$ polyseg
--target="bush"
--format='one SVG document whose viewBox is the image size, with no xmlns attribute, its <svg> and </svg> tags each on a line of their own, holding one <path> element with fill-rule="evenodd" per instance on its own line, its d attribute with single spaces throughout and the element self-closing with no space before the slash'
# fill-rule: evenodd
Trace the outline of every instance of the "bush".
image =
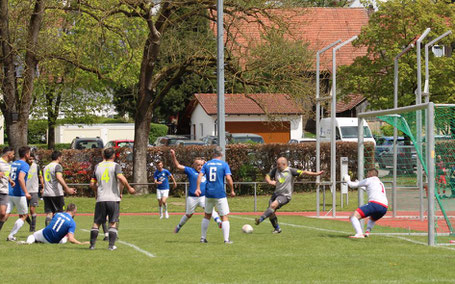
<svg viewBox="0 0 455 284">
<path fill-rule="evenodd" d="M 227 160 L 232 172 L 234 181 L 263 181 L 264 176 L 275 166 L 276 159 L 282 156 L 286 157 L 292 167 L 301 168 L 311 171 L 316 171 L 315 143 L 305 143 L 303 144 L 277 144 L 245 145 L 239 144 L 227 146 Z M 64 169 L 64 175 L 68 183 L 89 183 L 94 166 L 102 160 L 101 149 L 90 149 L 88 150 L 63 150 L 64 157 L 62 165 Z M 186 174 L 175 169 L 170 156 L 170 147 L 149 147 L 147 158 L 147 170 L 149 183 L 153 181 L 153 174 L 156 169 L 153 161 L 162 160 L 165 167 L 173 173 L 177 181 L 187 181 Z M 174 147 L 178 161 L 183 165 L 191 166 L 196 156 L 209 160 L 215 146 L 189 146 L 187 147 Z M 337 142 L 337 162 L 342 157 L 349 157 L 349 169 L 352 176 L 357 176 L 357 142 Z M 132 181 L 132 154 L 130 148 L 121 148 L 116 150 L 119 154 L 117 161 L 122 167 L 127 180 Z M 330 180 L 330 143 L 321 143 L 321 169 L 325 171 L 321 180 Z M 50 162 L 51 150 L 37 150 L 42 168 Z M 365 143 L 365 161 L 374 161 L 374 145 L 370 143 Z M 296 191 L 309 190 L 314 187 L 305 185 L 296 187 Z M 247 186 L 242 186 L 240 194 L 247 194 L 251 188 Z M 261 186 L 257 189 L 264 192 L 270 192 L 271 188 Z M 337 180 L 340 180 L 339 173 L 339 163 L 337 163 Z M 184 190 L 183 186 L 176 193 L 182 195 Z M 308 177 L 304 180 L 314 180 L 314 178 Z M 89 193 L 80 193 L 87 195 L 92 194 L 90 189 Z M 366 163 L 365 168 L 372 166 Z"/>
<path fill-rule="evenodd" d="M 28 143 L 31 144 L 35 144 L 44 143 L 46 142 L 47 130 L 47 120 L 29 120 L 28 127 L 29 125 L 28 132 Z"/>
<path fill-rule="evenodd" d="M 168 131 L 168 126 L 167 126 L 163 124 L 159 124 L 151 123 L 150 133 L 149 136 L 149 140 L 150 144 L 153 144 L 158 137 L 167 135 Z"/>
</svg>

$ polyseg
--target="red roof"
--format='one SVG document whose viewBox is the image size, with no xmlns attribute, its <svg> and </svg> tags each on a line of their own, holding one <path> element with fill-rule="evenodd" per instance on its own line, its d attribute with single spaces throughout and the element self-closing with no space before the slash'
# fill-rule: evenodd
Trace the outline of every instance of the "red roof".
<svg viewBox="0 0 455 284">
<path fill-rule="evenodd" d="M 352 109 L 361 103 L 365 100 L 364 96 L 360 94 L 351 94 L 344 98 L 343 98 L 337 102 L 336 109 L 336 113 L 340 113 Z"/>
<path fill-rule="evenodd" d="M 271 16 L 283 20 L 289 24 L 289 31 L 285 37 L 297 40 L 301 40 L 309 43 L 309 47 L 314 53 L 333 42 L 339 39 L 344 41 L 355 35 L 359 35 L 362 27 L 368 24 L 369 17 L 366 9 L 362 8 L 319 8 L 313 7 L 311 8 L 279 9 L 272 9 L 268 11 Z M 275 25 L 270 19 L 263 16 L 258 16 L 258 20 L 251 16 L 244 17 L 244 20 L 237 20 L 233 22 L 227 15 L 225 21 L 228 27 L 229 31 L 234 37 L 234 43 L 227 43 L 227 48 L 232 50 L 236 53 L 244 53 L 248 51 L 248 47 L 251 47 L 261 41 L 261 35 L 263 30 L 258 22 L 260 21 L 266 26 L 270 27 Z M 366 55 L 367 47 L 354 48 L 351 43 L 340 49 L 337 53 L 337 65 L 350 65 L 356 57 Z M 321 56 L 321 70 L 331 70 L 332 66 L 332 51 L 328 50 Z"/>
<path fill-rule="evenodd" d="M 252 115 L 275 114 L 285 115 L 296 114 L 302 114 L 302 111 L 293 99 L 285 94 L 276 94 L 264 93 L 262 94 L 225 94 L 225 111 L 226 115 Z M 208 115 L 217 115 L 217 94 L 212 93 L 210 94 L 195 94 L 196 101 L 199 103 Z"/>
</svg>

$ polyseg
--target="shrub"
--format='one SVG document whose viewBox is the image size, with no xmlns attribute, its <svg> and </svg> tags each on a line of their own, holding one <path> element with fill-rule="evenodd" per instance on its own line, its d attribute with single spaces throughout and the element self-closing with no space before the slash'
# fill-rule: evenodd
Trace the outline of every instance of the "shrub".
<svg viewBox="0 0 455 284">
<path fill-rule="evenodd" d="M 149 137 L 149 139 L 150 143 L 154 143 L 157 138 L 161 136 L 165 136 L 168 132 L 168 126 L 167 126 L 163 124 L 158 124 L 152 123 L 151 126 Z"/>
<path fill-rule="evenodd" d="M 316 171 L 315 143 L 306 143 L 302 144 L 274 144 L 252 145 L 235 144 L 227 146 L 227 162 L 229 163 L 234 181 L 263 181 L 263 177 L 274 167 L 277 158 L 283 156 L 287 158 L 291 166 L 311 171 Z M 68 183 L 89 183 L 94 166 L 102 160 L 101 153 L 102 149 L 91 149 L 87 150 L 63 150 L 63 161 L 64 175 Z M 173 173 L 177 181 L 187 181 L 186 174 L 175 169 L 170 156 L 170 147 L 149 147 L 147 157 L 147 170 L 149 183 L 153 181 L 153 174 L 156 169 L 153 161 L 162 160 L 165 167 Z M 215 146 L 188 146 L 186 147 L 172 147 L 176 152 L 177 158 L 182 165 L 191 166 L 194 159 L 200 157 L 209 160 Z M 357 176 L 357 142 L 337 142 L 337 162 L 342 157 L 348 157 L 350 174 Z M 118 155 L 117 161 L 122 167 L 127 180 L 132 181 L 132 152 L 130 148 L 121 148 L 117 149 Z M 325 171 L 321 180 L 330 180 L 330 143 L 321 143 L 321 169 Z M 38 152 L 41 167 L 47 165 L 50 161 L 51 150 L 40 150 Z M 374 145 L 370 143 L 365 143 L 365 161 L 374 161 Z M 296 187 L 296 191 L 307 190 L 312 190 L 314 186 L 305 185 Z M 257 192 L 272 192 L 270 187 L 260 185 Z M 251 186 L 241 186 L 241 194 L 251 193 Z M 182 186 L 176 191 L 177 195 L 183 195 L 184 187 Z M 337 180 L 339 180 L 339 163 L 337 163 Z M 89 193 L 80 193 L 87 195 L 92 194 L 90 189 Z M 303 180 L 315 180 L 310 177 Z M 370 167 L 366 163 L 365 168 Z"/>
</svg>

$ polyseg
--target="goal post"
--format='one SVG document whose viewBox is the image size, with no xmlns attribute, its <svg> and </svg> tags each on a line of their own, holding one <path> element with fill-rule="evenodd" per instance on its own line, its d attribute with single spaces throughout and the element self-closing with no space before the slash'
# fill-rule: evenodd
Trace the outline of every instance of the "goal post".
<svg viewBox="0 0 455 284">
<path fill-rule="evenodd" d="M 455 114 L 455 106 L 445 105 L 436 105 L 430 102 L 422 104 L 384 110 L 366 112 L 358 114 L 359 121 L 358 130 L 358 180 L 363 179 L 365 174 L 365 170 L 372 167 L 377 167 L 379 158 L 384 158 L 388 154 L 389 159 L 385 163 L 388 168 L 393 164 L 394 179 L 392 191 L 394 216 L 396 215 L 396 174 L 397 167 L 403 168 L 411 172 L 411 174 L 416 174 L 414 169 L 415 159 L 419 159 L 422 166 L 423 172 L 416 175 L 418 176 L 424 174 L 427 180 L 426 184 L 427 192 L 428 245 L 435 246 L 435 200 L 437 200 L 451 234 L 453 232 L 452 227 L 444 206 L 438 193 L 435 189 L 436 185 L 435 160 L 436 155 L 440 152 L 448 153 L 441 149 L 435 149 L 435 135 L 442 132 L 444 128 L 450 128 L 451 121 L 441 113 L 443 109 L 452 106 Z M 394 163 L 390 158 L 390 152 L 379 154 L 375 150 L 375 155 L 365 155 L 364 150 L 364 120 L 369 118 L 378 120 L 390 125 L 402 132 L 404 137 L 405 136 L 411 140 L 415 153 L 413 155 L 406 147 L 404 152 L 400 154 L 401 164 L 397 166 L 397 152 L 394 153 Z M 421 211 L 423 217 L 423 188 L 417 187 L 420 196 L 419 200 Z M 364 205 L 363 193 L 359 190 L 359 206 Z M 452 161 L 455 169 L 455 150 L 453 160 L 451 156 L 446 159 Z M 454 135 L 447 138 L 455 143 L 455 131 Z M 417 178 L 413 178 L 414 183 L 418 185 Z M 454 122 L 453 129 L 455 130 L 455 116 L 452 122 Z M 435 119 L 438 119 L 437 127 L 435 127 Z M 448 123 L 449 127 L 443 121 L 445 118 Z M 366 157 L 375 157 L 372 159 L 366 159 Z M 393 146 L 394 152 L 397 147 Z"/>
</svg>

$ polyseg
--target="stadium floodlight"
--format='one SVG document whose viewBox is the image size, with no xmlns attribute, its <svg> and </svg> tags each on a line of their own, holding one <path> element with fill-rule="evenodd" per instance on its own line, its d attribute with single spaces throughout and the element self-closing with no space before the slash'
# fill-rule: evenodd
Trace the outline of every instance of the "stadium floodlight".
<svg viewBox="0 0 455 284">
<path fill-rule="evenodd" d="M 225 129 L 225 93 L 224 68 L 224 28 L 223 19 L 224 15 L 223 10 L 223 0 L 217 0 L 217 87 L 218 107 L 217 111 L 218 121 L 218 145 L 221 147 L 223 155 L 223 160 L 225 160 L 225 150 L 226 146 Z"/>
</svg>

